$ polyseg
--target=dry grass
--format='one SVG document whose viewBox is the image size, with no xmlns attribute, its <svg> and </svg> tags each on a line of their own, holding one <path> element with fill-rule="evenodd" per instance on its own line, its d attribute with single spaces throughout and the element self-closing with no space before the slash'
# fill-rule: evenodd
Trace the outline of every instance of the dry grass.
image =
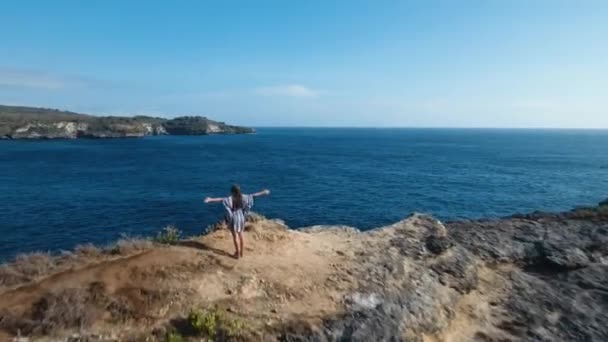
<svg viewBox="0 0 608 342">
<path fill-rule="evenodd" d="M 0 265 L 0 289 L 30 282 L 60 271 L 87 264 L 94 261 L 115 256 L 125 256 L 137 253 L 153 248 L 155 244 L 152 240 L 144 238 L 132 237 L 123 236 L 120 240 L 104 248 L 101 248 L 89 243 L 76 246 L 73 251 L 64 251 L 59 255 L 53 255 L 43 252 L 37 252 L 21 254 L 15 257 L 14 261 Z"/>
<path fill-rule="evenodd" d="M 260 222 L 261 221 L 266 220 L 266 217 L 263 216 L 254 212 L 250 212 L 247 216 L 247 222 L 254 223 Z"/>
<path fill-rule="evenodd" d="M 159 232 L 157 234 L 155 238 L 154 237 L 154 242 L 172 245 L 177 244 L 181 240 L 181 236 L 182 232 L 174 226 L 170 225 Z"/>
<path fill-rule="evenodd" d="M 42 252 L 36 252 L 19 255 L 11 262 L 0 265 L 0 289 L 30 282 L 53 273 L 110 257 L 131 255 L 151 249 L 158 243 L 169 244 L 177 244 L 181 238 L 181 232 L 174 227 L 168 226 L 156 235 L 155 239 L 138 237 L 124 236 L 113 244 L 102 248 L 89 243 L 76 246 L 73 251 L 64 251 L 60 256 Z M 208 228 L 208 232 L 226 228 L 226 224 L 222 221 Z M 248 218 L 248 222 L 256 222 L 263 220 L 262 216 L 252 213 Z"/>
<path fill-rule="evenodd" d="M 124 236 L 112 245 L 106 248 L 106 251 L 114 255 L 128 255 L 141 252 L 150 249 L 154 247 L 154 241 L 146 238 L 132 237 Z"/>
<path fill-rule="evenodd" d="M 214 224 L 207 226 L 206 230 L 203 233 L 203 235 L 214 232 L 220 230 L 224 229 L 228 229 L 228 227 L 225 221 L 223 220 L 221 220 Z"/>
<path fill-rule="evenodd" d="M 99 317 L 85 302 L 86 291 L 79 289 L 67 289 L 58 294 L 49 294 L 36 303 L 29 314 L 25 317 L 15 316 L 8 312 L 0 313 L 0 327 L 12 334 L 22 334 L 26 335 L 35 334 L 47 334 L 57 329 L 69 327 L 76 327 L 80 328 L 85 327 L 90 324 Z"/>
<path fill-rule="evenodd" d="M 16 284 L 30 281 L 55 270 L 58 266 L 55 259 L 49 253 L 36 252 L 32 253 L 18 255 L 12 263 L 0 265 L 0 286 L 4 287 L 11 286 Z"/>
<path fill-rule="evenodd" d="M 124 321 L 135 316 L 135 309 L 128 298 L 112 296 L 108 296 L 103 283 L 95 282 L 90 284 L 88 288 L 72 288 L 64 289 L 56 293 L 48 293 L 33 305 L 32 309 L 25 315 L 15 317 L 9 313 L 0 313 L 0 328 L 15 334 L 42 334 L 47 335 L 65 329 L 77 329 L 82 330 L 88 328 L 95 322 L 108 316 L 115 321 Z"/>
<path fill-rule="evenodd" d="M 32 332 L 42 333 L 47 334 L 55 330 L 73 327 L 81 329 L 89 326 L 99 318 L 101 317 L 102 313 L 97 307 L 89 302 L 91 295 L 90 291 L 83 289 L 67 289 L 55 294 L 49 294 L 38 302 L 35 306 L 31 318 L 32 328 Z"/>
<path fill-rule="evenodd" d="M 75 247 L 73 252 L 76 256 L 89 257 L 98 257 L 102 255 L 103 254 L 103 250 L 96 246 L 90 243 L 85 243 L 87 244 L 78 245 Z"/>
<path fill-rule="evenodd" d="M 102 322 L 110 324 L 125 324 L 137 326 L 158 318 L 156 314 L 168 303 L 183 295 L 193 295 L 189 293 L 184 294 L 171 289 L 148 289 L 140 287 L 123 287 L 119 291 L 109 292 L 106 283 L 100 281 L 90 283 L 85 287 L 76 287 L 47 292 L 32 304 L 28 310 L 20 313 L 4 311 L 0 313 L 0 329 L 13 335 L 32 336 L 50 336 L 71 331 L 87 332 L 94 324 Z"/>
</svg>

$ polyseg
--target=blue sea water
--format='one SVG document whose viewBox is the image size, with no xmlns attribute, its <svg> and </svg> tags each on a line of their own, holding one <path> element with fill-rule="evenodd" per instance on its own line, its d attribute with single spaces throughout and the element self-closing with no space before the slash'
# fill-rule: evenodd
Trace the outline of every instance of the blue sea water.
<svg viewBox="0 0 608 342">
<path fill-rule="evenodd" d="M 320 224 L 344 224 L 366 229 L 392 223 L 415 211 L 430 213 L 442 219 L 495 217 L 536 210 L 563 210 L 579 205 L 593 205 L 608 196 L 608 131 L 594 130 L 403 129 L 363 129 L 263 128 L 255 135 L 218 136 L 166 136 L 138 139 L 51 141 L 0 141 L 0 259 L 5 260 L 20 252 L 68 249 L 80 243 L 106 244 L 125 234 L 147 236 L 172 223 L 187 235 L 196 234 L 223 216 L 220 205 L 205 205 L 201 200 L 206 196 L 225 196 L 233 182 L 239 182 L 247 193 L 269 187 L 273 195 L 258 200 L 254 209 L 264 215 L 284 219 L 292 228 Z"/>
</svg>

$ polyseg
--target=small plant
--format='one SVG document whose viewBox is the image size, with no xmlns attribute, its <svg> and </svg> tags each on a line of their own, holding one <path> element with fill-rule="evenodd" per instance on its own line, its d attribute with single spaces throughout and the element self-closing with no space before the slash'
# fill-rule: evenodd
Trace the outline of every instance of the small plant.
<svg viewBox="0 0 608 342">
<path fill-rule="evenodd" d="M 74 253 L 78 255 L 96 257 L 102 254 L 102 250 L 96 246 L 90 243 L 86 243 L 86 244 L 77 245 L 74 249 Z"/>
<path fill-rule="evenodd" d="M 188 322 L 189 328 L 194 334 L 214 340 L 218 339 L 222 340 L 229 338 L 243 337 L 245 334 L 245 325 L 243 321 L 239 319 L 229 319 L 217 308 L 211 308 L 213 309 L 198 311 L 193 309 L 188 316 Z"/>
<path fill-rule="evenodd" d="M 223 317 L 220 312 L 215 309 L 207 311 L 191 311 L 188 317 L 188 321 L 192 330 L 198 334 L 201 334 L 210 338 L 215 339 L 219 330 Z"/>
<path fill-rule="evenodd" d="M 163 244 L 171 244 L 169 245 L 175 244 L 180 241 L 181 235 L 181 231 L 176 228 L 175 227 L 170 225 L 170 226 L 165 227 L 162 231 L 160 231 L 154 239 L 155 242 Z"/>
<path fill-rule="evenodd" d="M 138 252 L 152 248 L 154 245 L 150 238 L 145 238 L 129 236 L 121 233 L 121 238 L 112 245 L 109 246 L 105 249 L 112 254 L 126 255 Z"/>
<path fill-rule="evenodd" d="M 183 342 L 185 341 L 181 334 L 178 334 L 180 333 L 173 331 L 171 331 L 167 333 L 166 338 L 166 342 Z"/>
<path fill-rule="evenodd" d="M 203 327 L 203 317 L 202 319 L 203 314 L 199 312 L 195 311 L 191 311 L 189 315 L 188 316 L 188 322 L 190 327 L 192 331 L 196 333 L 200 333 L 202 331 Z"/>
<path fill-rule="evenodd" d="M 230 321 L 229 321 L 226 327 L 225 328 L 227 336 L 232 338 L 239 337 L 244 337 L 245 325 L 243 321 L 239 319 L 235 319 Z"/>
<path fill-rule="evenodd" d="M 209 233 L 224 229 L 227 229 L 227 225 L 225 220 L 222 220 L 210 225 L 209 225 L 203 230 L 202 235 L 205 235 Z"/>
<path fill-rule="evenodd" d="M 41 276 L 48 274 L 57 269 L 60 265 L 57 264 L 57 258 L 53 258 L 49 253 L 34 252 L 32 253 L 18 255 L 15 259 L 14 262 L 0 265 L 0 287 L 5 286 L 10 286 L 29 281 Z"/>
</svg>

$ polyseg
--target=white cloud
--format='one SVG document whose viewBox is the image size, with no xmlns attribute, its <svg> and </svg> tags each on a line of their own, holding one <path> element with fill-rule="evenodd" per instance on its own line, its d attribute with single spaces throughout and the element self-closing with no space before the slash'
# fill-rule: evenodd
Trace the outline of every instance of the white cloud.
<svg viewBox="0 0 608 342">
<path fill-rule="evenodd" d="M 557 110 L 564 107 L 564 105 L 550 100 L 544 100 L 535 99 L 529 100 L 520 101 L 513 103 L 513 107 L 517 109 L 542 110 Z"/>
<path fill-rule="evenodd" d="M 305 86 L 297 84 L 288 84 L 284 85 L 269 86 L 250 88 L 223 89 L 217 90 L 197 91 L 166 94 L 160 97 L 164 100 L 169 101 L 185 100 L 196 101 L 201 100 L 224 101 L 232 101 L 237 98 L 243 100 L 252 96 L 277 97 L 302 98 L 314 98 L 318 97 L 320 93 L 315 90 Z"/>
<path fill-rule="evenodd" d="M 259 95 L 266 96 L 283 96 L 288 97 L 309 98 L 313 98 L 319 96 L 318 92 L 312 89 L 302 85 L 296 84 L 288 84 L 286 85 L 281 85 L 266 87 L 261 87 L 254 89 L 254 93 Z"/>
<path fill-rule="evenodd" d="M 71 87 L 81 87 L 87 85 L 88 81 L 79 77 L 52 74 L 47 72 L 40 71 L 0 67 L 0 87 L 21 88 L 27 88 L 51 90 L 59 90 Z"/>
</svg>

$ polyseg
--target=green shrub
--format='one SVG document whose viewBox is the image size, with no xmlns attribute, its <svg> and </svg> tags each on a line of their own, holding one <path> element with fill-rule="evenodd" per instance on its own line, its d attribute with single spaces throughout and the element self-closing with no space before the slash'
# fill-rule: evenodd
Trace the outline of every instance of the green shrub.
<svg viewBox="0 0 608 342">
<path fill-rule="evenodd" d="M 226 332 L 228 337 L 232 337 L 233 338 L 238 337 L 242 337 L 244 336 L 245 328 L 245 324 L 242 320 L 238 319 L 234 319 L 234 320 L 229 321 L 225 329 Z"/>
<path fill-rule="evenodd" d="M 183 337 L 179 333 L 174 331 L 171 331 L 167 333 L 166 338 L 166 342 L 183 342 L 185 341 Z"/>
<path fill-rule="evenodd" d="M 188 322 L 190 330 L 194 332 L 196 335 L 205 337 L 214 340 L 220 338 L 221 340 L 238 338 L 245 336 L 245 325 L 243 321 L 239 319 L 231 319 L 227 317 L 217 308 L 211 308 L 213 309 L 198 311 L 193 309 L 188 316 Z"/>
<path fill-rule="evenodd" d="M 157 235 L 154 239 L 155 242 L 165 244 L 175 244 L 180 241 L 181 235 L 181 231 L 179 230 L 173 226 L 166 226 L 160 233 L 159 231 Z"/>
<path fill-rule="evenodd" d="M 221 313 L 215 309 L 212 310 L 199 312 L 197 311 L 191 311 L 188 317 L 188 321 L 192 330 L 199 334 L 206 336 L 212 339 L 215 339 L 219 331 L 220 325 L 223 319 Z"/>
</svg>

